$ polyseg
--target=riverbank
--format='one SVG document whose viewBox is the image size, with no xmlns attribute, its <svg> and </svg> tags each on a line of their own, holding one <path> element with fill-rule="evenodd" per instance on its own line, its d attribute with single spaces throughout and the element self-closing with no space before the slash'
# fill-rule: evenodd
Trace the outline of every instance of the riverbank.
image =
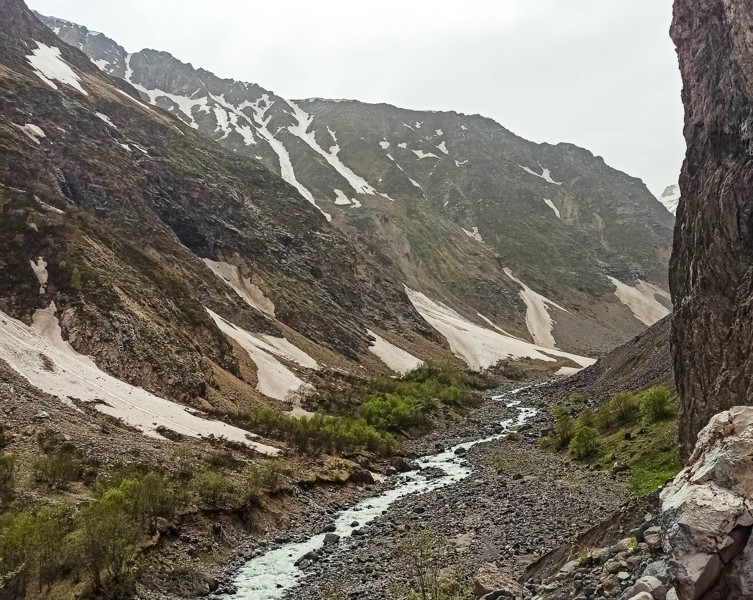
<svg viewBox="0 0 753 600">
<path fill-rule="evenodd" d="M 337 589 L 347 597 L 367 597 L 371 600 L 387 598 L 390 585 L 405 582 L 407 578 L 396 555 L 397 549 L 411 531 L 423 527 L 447 542 L 447 551 L 442 559 L 442 567 L 453 567 L 459 579 L 471 578 L 481 565 L 492 563 L 516 578 L 529 563 L 550 550 L 574 539 L 578 532 L 611 513 L 630 498 L 623 480 L 600 473 L 596 473 L 562 456 L 538 449 L 538 431 L 550 423 L 548 411 L 540 411 L 523 426 L 519 434 L 475 445 L 465 457 L 472 475 L 448 487 L 402 498 L 393 504 L 387 512 L 362 529 L 360 534 L 337 545 L 325 546 L 319 558 L 306 566 L 306 577 L 302 584 L 281 597 L 287 600 L 317 599 L 323 590 Z M 425 448 L 437 443 L 448 445 L 464 441 L 470 436 L 486 437 L 499 421 L 513 417 L 520 408 L 508 406 L 512 398 L 527 407 L 544 407 L 547 403 L 546 388 L 534 387 L 487 402 L 457 431 L 433 434 L 416 445 Z"/>
</svg>

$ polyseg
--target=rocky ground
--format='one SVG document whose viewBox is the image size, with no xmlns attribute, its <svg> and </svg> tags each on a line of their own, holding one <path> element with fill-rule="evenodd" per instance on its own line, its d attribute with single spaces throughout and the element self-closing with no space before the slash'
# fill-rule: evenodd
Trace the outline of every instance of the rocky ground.
<svg viewBox="0 0 753 600">
<path fill-rule="evenodd" d="M 390 585 L 407 579 L 396 554 L 397 547 L 413 531 L 425 528 L 448 543 L 441 567 L 453 567 L 458 578 L 471 578 L 482 564 L 516 577 L 536 558 L 562 544 L 573 541 L 577 533 L 607 516 L 630 498 L 624 482 L 617 477 L 593 472 L 562 456 L 539 450 L 537 441 L 540 429 L 549 423 L 549 414 L 543 409 L 517 436 L 473 447 L 466 457 L 474 471 L 470 477 L 452 486 L 424 494 L 405 497 L 392 506 L 388 512 L 360 530 L 352 538 L 325 546 L 314 559 L 305 563 L 306 579 L 284 598 L 293 600 L 319 598 L 323 591 L 336 589 L 349 597 L 387 598 Z M 437 448 L 495 434 L 499 420 L 517 415 L 517 410 L 489 398 L 471 417 L 456 427 L 434 433 L 413 444 L 411 449 L 418 454 L 434 453 Z M 514 396 L 527 406 L 544 406 L 548 403 L 546 388 L 530 388 Z M 319 533 L 327 522 L 319 516 L 311 521 L 312 533 Z"/>
</svg>

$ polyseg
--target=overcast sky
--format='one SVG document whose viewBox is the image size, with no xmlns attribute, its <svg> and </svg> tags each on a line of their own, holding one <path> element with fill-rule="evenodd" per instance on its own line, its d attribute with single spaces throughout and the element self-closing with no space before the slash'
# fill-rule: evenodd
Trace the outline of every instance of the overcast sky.
<svg viewBox="0 0 753 600">
<path fill-rule="evenodd" d="M 539 142 L 573 142 L 603 156 L 609 164 L 643 179 L 654 193 L 677 180 L 683 156 L 681 85 L 673 46 L 668 36 L 672 0 L 383 0 L 367 2 L 350 0 L 304 0 L 270 1 L 226 0 L 27 0 L 30 6 L 42 13 L 71 20 L 108 35 L 132 52 L 148 47 L 168 51 L 180 59 L 223 76 L 256 83 L 290 99 L 309 97 L 350 98 L 417 109 L 447 110 L 488 115 L 521 136 Z"/>
</svg>

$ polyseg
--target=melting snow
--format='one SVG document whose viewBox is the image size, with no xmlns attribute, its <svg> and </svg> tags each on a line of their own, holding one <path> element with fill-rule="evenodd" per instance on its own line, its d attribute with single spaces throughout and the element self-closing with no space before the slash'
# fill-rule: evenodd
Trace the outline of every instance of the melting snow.
<svg viewBox="0 0 753 600">
<path fill-rule="evenodd" d="M 257 367 L 257 391 L 270 398 L 285 401 L 290 401 L 297 391 L 307 384 L 281 362 L 277 357 L 314 369 L 318 368 L 317 362 L 283 338 L 254 334 L 234 325 L 210 310 L 206 309 L 221 331 L 233 339 L 246 351 Z"/>
<path fill-rule="evenodd" d="M 482 237 L 479 232 L 478 227 L 474 226 L 471 231 L 467 230 L 464 227 L 463 230 L 466 235 L 479 242 L 483 243 L 484 241 Z"/>
<path fill-rule="evenodd" d="M 297 121 L 297 125 L 288 127 L 288 130 L 308 144 L 311 148 L 322 156 L 343 178 L 347 180 L 356 193 L 363 194 L 376 195 L 376 190 L 365 179 L 357 175 L 349 168 L 343 164 L 338 155 L 340 148 L 336 143 L 327 151 L 320 147 L 316 139 L 314 131 L 308 131 L 314 119 L 296 104 L 292 102 L 287 102 L 293 110 L 293 115 Z M 335 140 L 334 133 L 330 132 Z"/>
<path fill-rule="evenodd" d="M 370 346 L 369 351 L 376 355 L 387 367 L 400 374 L 406 373 L 424 364 L 423 361 L 387 341 L 372 331 L 367 329 L 367 333 L 375 338 L 375 342 Z"/>
<path fill-rule="evenodd" d="M 645 324 L 650 326 L 668 315 L 671 311 L 655 299 L 656 294 L 670 300 L 669 294 L 657 286 L 641 280 L 634 286 L 628 285 L 613 277 L 607 277 L 615 286 L 615 294 L 631 311 L 636 318 Z"/>
<path fill-rule="evenodd" d="M 117 129 L 117 128 L 108 116 L 102 113 L 96 111 L 95 115 L 104 122 L 111 127 Z"/>
<path fill-rule="evenodd" d="M 30 259 L 30 265 L 40 285 L 39 295 L 43 295 L 45 293 L 48 280 L 47 263 L 40 255 L 36 262 Z"/>
<path fill-rule="evenodd" d="M 560 212 L 558 208 L 556 207 L 552 201 L 548 199 L 544 199 L 544 201 L 554 212 L 557 217 L 557 218 L 561 218 Z"/>
<path fill-rule="evenodd" d="M 419 292 L 406 288 L 409 298 L 418 312 L 441 334 L 446 338 L 454 354 L 464 360 L 472 369 L 479 370 L 487 368 L 506 358 L 530 358 L 554 363 L 556 357 L 567 358 L 582 366 L 588 366 L 594 363 L 593 359 L 535 345 L 491 330 L 473 323 L 442 303 L 436 302 Z"/>
<path fill-rule="evenodd" d="M 446 155 L 450 154 L 449 153 L 446 147 L 446 143 L 447 142 L 443 141 L 441 143 L 436 146 L 440 151 Z"/>
<path fill-rule="evenodd" d="M 269 99 L 268 94 L 264 94 L 254 103 L 248 105 L 252 109 L 256 125 L 257 131 L 262 138 L 266 140 L 277 155 L 279 160 L 281 175 L 283 179 L 295 187 L 301 195 L 319 210 L 325 217 L 327 221 L 331 221 L 332 217 L 318 206 L 311 192 L 306 188 L 297 180 L 289 154 L 283 143 L 275 138 L 267 127 L 271 119 L 271 115 L 265 119 L 266 114 L 273 104 Z"/>
<path fill-rule="evenodd" d="M 94 64 L 101 70 L 107 73 L 108 69 L 111 65 L 108 61 L 99 59 L 95 60 L 96 59 L 91 59 Z"/>
<path fill-rule="evenodd" d="M 117 144 L 120 146 L 124 149 L 130 153 L 133 152 L 128 144 Z"/>
<path fill-rule="evenodd" d="M 258 286 L 254 284 L 248 279 L 242 276 L 237 266 L 221 261 L 214 261 L 205 257 L 203 261 L 212 271 L 217 276 L 224 281 L 249 305 L 259 311 L 272 317 L 275 317 L 275 308 L 274 304 L 263 292 Z"/>
<path fill-rule="evenodd" d="M 54 46 L 50 47 L 40 42 L 36 42 L 37 48 L 33 50 L 31 55 L 27 55 L 26 58 L 33 68 L 36 75 L 44 82 L 54 89 L 59 89 L 54 81 L 72 87 L 83 94 L 88 96 L 88 94 L 81 85 L 80 78 L 70 66 L 64 62 L 60 55 L 60 49 Z"/>
<path fill-rule="evenodd" d="M 13 125 L 19 129 L 30 139 L 37 144 L 40 144 L 40 140 L 46 137 L 45 132 L 39 127 L 33 124 L 27 124 L 23 126 L 14 123 Z"/>
<path fill-rule="evenodd" d="M 521 165 L 517 165 L 525 171 L 550 183 L 557 185 L 562 185 L 562 183 L 554 181 L 551 176 L 551 171 L 543 167 L 539 163 L 539 167 L 543 170 L 541 174 L 537 173 L 529 168 Z"/>
<path fill-rule="evenodd" d="M 188 412 L 186 408 L 117 379 L 100 370 L 89 357 L 79 354 L 63 339 L 53 303 L 47 309 L 35 311 L 31 328 L 0 311 L 0 357 L 33 385 L 47 393 L 56 396 L 72 407 L 72 398 L 92 404 L 96 410 L 121 420 L 150 437 L 162 438 L 156 431 L 161 426 L 183 435 L 193 437 L 207 437 L 211 435 L 246 444 L 260 452 L 271 455 L 278 454 L 278 449 L 248 440 L 253 434 L 221 422 L 201 418 Z"/>
<path fill-rule="evenodd" d="M 520 280 L 514 276 L 512 272 L 508 267 L 503 270 L 508 277 L 523 288 L 519 293 L 527 307 L 526 318 L 526 324 L 529 332 L 537 345 L 546 348 L 555 348 L 556 344 L 552 333 L 553 323 L 547 307 L 552 306 L 569 313 L 566 309 L 542 295 L 537 293 L 532 290 Z"/>
<path fill-rule="evenodd" d="M 438 158 L 437 154 L 429 153 L 425 152 L 421 150 L 412 150 L 413 153 L 420 159 L 431 157 Z"/>
<path fill-rule="evenodd" d="M 336 198 L 335 203 L 337 205 L 351 205 L 351 200 L 347 198 L 343 192 L 339 189 L 335 189 Z"/>
</svg>

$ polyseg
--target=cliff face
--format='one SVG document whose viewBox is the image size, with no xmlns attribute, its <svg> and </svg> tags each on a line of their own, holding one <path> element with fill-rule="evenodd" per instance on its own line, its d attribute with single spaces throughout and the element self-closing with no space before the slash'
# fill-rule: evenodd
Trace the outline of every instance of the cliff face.
<svg viewBox="0 0 753 600">
<path fill-rule="evenodd" d="M 686 113 L 684 133 L 688 149 L 680 180 L 682 199 L 678 210 L 673 252 L 670 268 L 670 283 L 675 310 L 672 329 L 672 347 L 677 385 L 681 400 L 680 430 L 682 451 L 686 458 L 691 452 L 698 433 L 714 414 L 739 404 L 749 404 L 753 388 L 753 37 L 753 0 L 676 0 L 671 35 L 676 45 L 684 84 L 683 97 Z"/>
</svg>

